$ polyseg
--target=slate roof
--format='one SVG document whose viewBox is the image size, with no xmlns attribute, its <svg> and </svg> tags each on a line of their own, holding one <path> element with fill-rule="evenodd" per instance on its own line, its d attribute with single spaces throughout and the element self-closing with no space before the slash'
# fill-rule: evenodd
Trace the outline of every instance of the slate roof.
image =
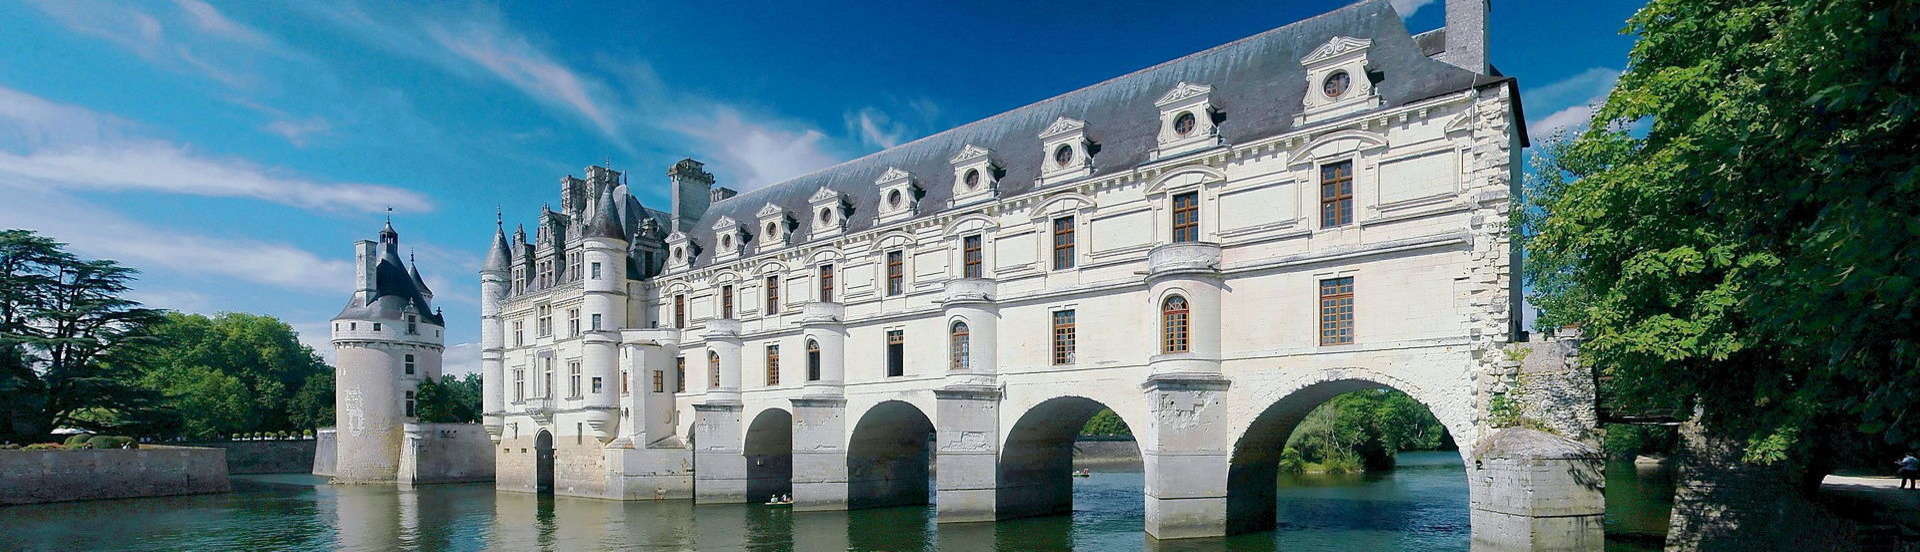
<svg viewBox="0 0 1920 552">
<path fill-rule="evenodd" d="M 445 325 L 442 316 L 432 308 L 424 282 L 418 278 L 418 271 L 409 267 L 398 255 L 398 236 L 389 223 L 381 232 L 381 241 L 376 244 L 377 261 L 374 273 L 374 292 L 364 303 L 359 293 L 353 294 L 344 308 L 335 318 L 391 320 L 402 320 L 410 305 L 412 312 L 419 315 L 422 322 L 441 326 Z"/>
<path fill-rule="evenodd" d="M 1338 35 L 1372 40 L 1369 65 L 1376 73 L 1376 90 L 1389 108 L 1506 80 L 1430 59 L 1405 28 L 1402 19 L 1386 0 L 1369 0 L 1102 82 L 770 186 L 714 203 L 698 223 L 684 229 L 703 249 L 694 260 L 695 269 L 708 266 L 716 250 L 712 224 L 722 216 L 751 224 L 768 202 L 786 209 L 800 224 L 794 231 L 795 244 L 812 240 L 809 197 L 822 186 L 847 194 L 853 207 L 844 232 L 854 233 L 873 227 L 880 193 L 873 181 L 892 166 L 911 172 L 924 192 L 919 217 L 933 216 L 949 205 L 954 175 L 949 159 L 968 144 L 989 148 L 996 163 L 1006 171 L 998 183 L 1000 198 L 1032 191 L 1043 158 L 1038 133 L 1062 115 L 1086 122 L 1086 136 L 1100 147 L 1094 158 L 1094 177 L 1122 172 L 1149 161 L 1149 152 L 1157 146 L 1159 97 L 1182 81 L 1211 86 L 1210 102 L 1225 113 L 1217 132 L 1231 145 L 1291 131 L 1308 85 L 1300 59 Z"/>
</svg>

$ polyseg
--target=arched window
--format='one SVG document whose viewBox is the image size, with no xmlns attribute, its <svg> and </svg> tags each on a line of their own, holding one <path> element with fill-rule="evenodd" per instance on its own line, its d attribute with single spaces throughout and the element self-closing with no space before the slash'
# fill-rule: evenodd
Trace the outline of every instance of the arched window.
<svg viewBox="0 0 1920 552">
<path fill-rule="evenodd" d="M 1163 353 L 1182 353 L 1189 351 L 1189 308 L 1187 300 L 1178 295 L 1171 295 L 1162 303 L 1162 329 Z"/>
<path fill-rule="evenodd" d="M 806 343 L 807 381 L 816 381 L 820 379 L 821 375 L 821 358 L 820 349 L 816 340 L 808 339 Z"/>
<path fill-rule="evenodd" d="M 951 370 L 958 372 L 968 371 L 970 367 L 970 332 L 967 324 L 962 321 L 957 321 L 952 324 L 950 333 L 951 359 Z"/>
<path fill-rule="evenodd" d="M 708 359 L 709 361 L 709 388 L 716 388 L 720 386 L 721 373 L 720 370 L 720 360 L 717 352 L 709 351 Z"/>
</svg>

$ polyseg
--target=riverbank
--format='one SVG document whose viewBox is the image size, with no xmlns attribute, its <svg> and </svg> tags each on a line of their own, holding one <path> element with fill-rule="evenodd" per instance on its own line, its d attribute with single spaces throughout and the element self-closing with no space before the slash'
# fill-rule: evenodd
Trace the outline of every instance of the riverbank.
<svg viewBox="0 0 1920 552">
<path fill-rule="evenodd" d="M 1072 463 L 1074 469 L 1086 469 L 1100 471 L 1137 471 L 1142 469 L 1143 463 L 1137 443 L 1131 440 L 1081 440 L 1075 442 Z"/>
</svg>

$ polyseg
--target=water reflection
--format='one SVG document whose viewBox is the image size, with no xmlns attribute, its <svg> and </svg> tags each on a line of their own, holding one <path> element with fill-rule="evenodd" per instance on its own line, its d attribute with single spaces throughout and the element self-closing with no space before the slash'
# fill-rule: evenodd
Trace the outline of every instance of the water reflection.
<svg viewBox="0 0 1920 552">
<path fill-rule="evenodd" d="M 937 524 L 933 507 L 916 506 L 841 512 L 800 512 L 757 505 L 693 505 L 687 502 L 627 502 L 495 492 L 489 485 L 438 485 L 406 490 L 377 486 L 331 486 L 308 476 L 242 476 L 231 494 L 25 506 L 0 509 L 0 550 L 70 550 L 108 548 L 135 550 L 276 549 L 405 550 L 588 550 L 611 549 L 805 551 L 823 550 L 1058 551 L 1074 550 L 1167 552 L 1365 550 L 1467 550 L 1469 537 L 1466 481 L 1456 453 L 1440 453 L 1431 458 L 1403 455 L 1400 469 L 1388 474 L 1344 477 L 1314 476 L 1287 479 L 1277 493 L 1280 530 L 1218 539 L 1155 541 L 1142 533 L 1142 475 L 1137 472 L 1099 473 L 1073 481 L 1073 515 L 968 524 Z M 1622 494 L 1636 488 L 1633 470 L 1609 472 L 1610 523 L 1617 513 L 1651 529 L 1666 515 L 1659 505 Z M 1644 495 L 1659 495 L 1657 481 Z"/>
</svg>

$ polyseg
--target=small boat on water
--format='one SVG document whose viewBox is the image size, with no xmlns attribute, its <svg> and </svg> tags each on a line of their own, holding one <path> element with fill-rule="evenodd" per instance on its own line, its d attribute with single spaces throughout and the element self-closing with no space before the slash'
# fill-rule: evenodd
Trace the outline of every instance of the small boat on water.
<svg viewBox="0 0 1920 552">
<path fill-rule="evenodd" d="M 1083 468 L 1072 473 L 1072 477 L 1090 477 L 1091 473 L 1090 469 Z"/>
<path fill-rule="evenodd" d="M 785 495 L 772 497 L 766 504 L 768 506 L 778 507 L 791 506 L 793 503 L 791 496 Z"/>
</svg>

